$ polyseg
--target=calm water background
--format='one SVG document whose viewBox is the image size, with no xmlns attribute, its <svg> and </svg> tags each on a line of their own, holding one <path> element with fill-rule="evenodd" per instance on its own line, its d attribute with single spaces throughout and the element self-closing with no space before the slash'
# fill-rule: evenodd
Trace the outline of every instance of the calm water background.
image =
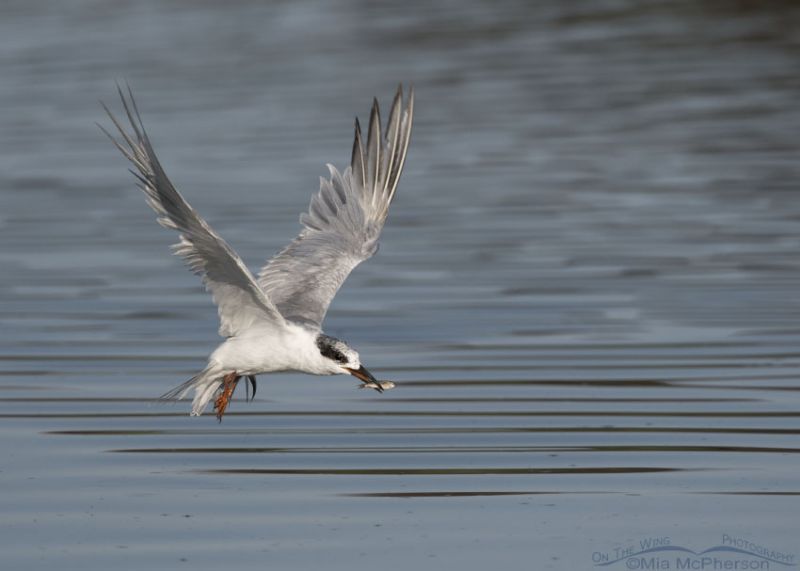
<svg viewBox="0 0 800 571">
<path fill-rule="evenodd" d="M 369 2 L 206 3 L 172 2 L 10 2 L 0 8 L 0 538 L 3 569 L 311 569 L 589 569 L 593 556 L 655 536 L 698 551 L 720 543 L 723 532 L 799 555 L 800 461 L 800 204 L 796 187 L 800 171 L 800 11 L 790 2 L 669 2 L 415 3 L 378 7 Z M 175 237 L 156 225 L 122 160 L 93 125 L 103 119 L 98 98 L 115 105 L 114 79 L 130 80 L 157 150 L 177 187 L 254 269 L 289 240 L 327 161 L 343 166 L 348 159 L 353 115 L 366 117 L 373 94 L 387 104 L 399 80 L 416 84 L 417 114 L 410 155 L 379 255 L 352 275 L 328 315 L 327 330 L 350 341 L 377 375 L 399 383 L 386 395 L 357 390 L 355 380 L 283 374 L 261 377 L 257 402 L 236 401 L 221 426 L 211 416 L 189 419 L 187 403 L 162 407 L 149 401 L 197 371 L 216 344 L 216 314 L 209 298 L 166 247 Z"/>
</svg>

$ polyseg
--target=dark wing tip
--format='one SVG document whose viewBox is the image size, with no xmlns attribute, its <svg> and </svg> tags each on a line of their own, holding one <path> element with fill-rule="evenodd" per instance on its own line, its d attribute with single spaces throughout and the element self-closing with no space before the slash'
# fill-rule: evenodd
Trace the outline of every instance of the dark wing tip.
<svg viewBox="0 0 800 571">
<path fill-rule="evenodd" d="M 356 116 L 354 126 L 354 139 L 351 158 L 351 170 L 352 174 L 360 183 L 362 187 L 366 184 L 365 162 L 360 123 L 358 118 Z"/>
</svg>

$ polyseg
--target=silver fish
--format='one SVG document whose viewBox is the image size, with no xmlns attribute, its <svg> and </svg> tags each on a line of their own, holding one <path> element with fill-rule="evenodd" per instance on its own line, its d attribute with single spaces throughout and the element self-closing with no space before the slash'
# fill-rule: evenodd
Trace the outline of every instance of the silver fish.
<svg viewBox="0 0 800 571">
<path fill-rule="evenodd" d="M 388 390 L 393 388 L 397 385 L 393 382 L 388 380 L 379 380 L 374 382 L 368 382 L 361 384 L 358 388 L 360 389 L 371 388 L 378 391 Z"/>
</svg>

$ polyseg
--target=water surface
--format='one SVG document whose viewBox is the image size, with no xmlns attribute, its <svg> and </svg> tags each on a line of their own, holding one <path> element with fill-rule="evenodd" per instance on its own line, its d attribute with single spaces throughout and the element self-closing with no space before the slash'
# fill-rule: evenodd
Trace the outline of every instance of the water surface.
<svg viewBox="0 0 800 571">
<path fill-rule="evenodd" d="M 174 569 L 326 568 L 588 569 L 594 556 L 656 536 L 700 552 L 728 533 L 785 552 L 797 551 L 800 435 L 800 207 L 798 181 L 798 10 L 789 3 L 541 3 L 531 7 L 474 3 L 385 7 L 344 2 L 222 3 L 7 3 L 0 19 L 0 127 L 0 338 L 0 544 L 7 569 Z M 366 117 L 373 94 L 387 103 L 399 80 L 416 84 L 417 114 L 410 155 L 378 256 L 352 274 L 329 313 L 326 330 L 356 346 L 369 369 L 399 385 L 382 396 L 345 377 L 262 376 L 255 402 L 234 401 L 223 423 L 187 417 L 188 405 L 155 406 L 151 399 L 194 374 L 218 341 L 215 310 L 195 279 L 166 249 L 175 237 L 155 224 L 123 161 L 93 125 L 102 118 L 98 97 L 115 106 L 114 79 L 130 80 L 152 138 L 174 183 L 255 270 L 290 239 L 326 161 L 345 166 L 354 113 Z"/>
</svg>

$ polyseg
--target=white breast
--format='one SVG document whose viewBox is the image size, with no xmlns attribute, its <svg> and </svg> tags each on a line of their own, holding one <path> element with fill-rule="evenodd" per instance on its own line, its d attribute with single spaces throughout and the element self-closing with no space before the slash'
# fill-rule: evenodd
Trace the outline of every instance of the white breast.
<svg viewBox="0 0 800 571">
<path fill-rule="evenodd" d="M 226 371 L 235 371 L 241 375 L 255 375 L 269 372 L 286 371 L 296 371 L 320 375 L 344 373 L 339 366 L 322 356 L 316 344 L 317 333 L 300 326 L 291 325 L 279 333 L 269 330 L 253 331 L 246 336 L 229 338 L 212 353 L 210 360 L 216 362 Z"/>
</svg>

